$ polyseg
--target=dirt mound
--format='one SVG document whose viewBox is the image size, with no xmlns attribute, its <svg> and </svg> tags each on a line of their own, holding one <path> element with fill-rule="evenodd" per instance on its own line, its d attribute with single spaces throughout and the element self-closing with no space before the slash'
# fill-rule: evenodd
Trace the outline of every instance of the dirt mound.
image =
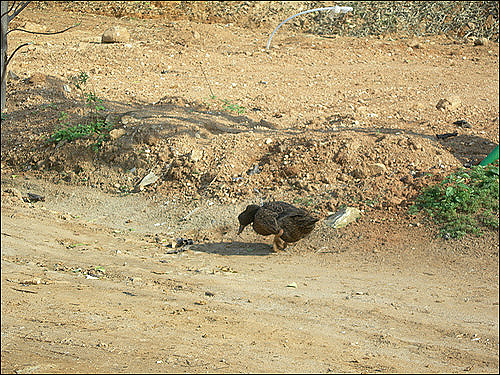
<svg viewBox="0 0 500 375">
<path fill-rule="evenodd" d="M 365 209 L 405 208 L 423 187 L 462 165 L 478 164 L 498 140 L 498 87 L 480 83 L 490 78 L 498 65 L 498 46 L 478 46 L 470 42 L 458 43 L 445 38 L 407 40 L 344 38 L 326 39 L 283 31 L 276 39 L 271 52 L 263 50 L 270 30 L 229 29 L 225 26 L 178 22 L 122 19 L 114 21 L 100 16 L 71 13 L 68 24 L 76 17 L 82 20 L 81 26 L 69 32 L 52 36 L 28 36 L 36 42 L 10 63 L 13 74 L 8 83 L 7 114 L 2 122 L 2 167 L 36 174 L 54 182 L 61 181 L 101 188 L 119 195 L 140 192 L 158 199 L 198 200 L 208 197 L 231 203 L 273 198 L 290 200 L 326 213 L 344 203 Z M 94 151 L 95 137 L 50 143 L 46 141 L 59 129 L 90 122 L 87 98 L 72 85 L 75 75 L 88 74 L 88 92 L 101 99 L 104 109 L 98 116 L 110 126 L 102 135 L 103 145 Z M 131 43 L 100 44 L 101 31 L 113 24 L 118 24 L 131 30 Z M 21 25 L 25 17 L 49 30 L 61 27 L 51 15 L 39 12 L 33 17 L 28 9 L 14 20 Z M 437 110 L 436 103 L 451 96 L 460 98 L 454 108 Z M 460 127 L 453 122 L 466 118 L 470 127 Z M 146 185 L 143 180 L 148 174 L 156 181 Z M 436 138 L 437 134 L 453 134 L 448 138 Z M 95 28 L 96 16 L 101 30 Z M 19 43 L 28 37 L 22 34 Z"/>
<path fill-rule="evenodd" d="M 222 202 L 273 198 L 288 199 L 323 210 L 332 210 L 345 202 L 364 209 L 406 206 L 419 191 L 431 181 L 436 181 L 446 172 L 461 165 L 457 158 L 432 137 L 394 129 L 361 127 L 354 117 L 340 114 L 318 119 L 305 130 L 295 129 L 281 129 L 273 123 L 211 110 L 206 106 L 176 98 L 163 98 L 161 102 L 124 113 L 109 113 L 106 118 L 114 124 L 111 136 L 99 150 L 92 149 L 92 139 L 79 139 L 69 142 L 52 143 L 47 141 L 47 134 L 36 135 L 36 128 L 26 129 L 22 133 L 30 142 L 19 142 L 12 131 L 4 133 L 2 158 L 6 165 L 49 176 L 52 181 L 59 180 L 101 188 L 105 191 L 124 194 L 139 191 L 139 184 L 146 175 L 152 173 L 159 178 L 154 184 L 144 186 L 144 193 L 153 195 L 158 199 L 169 199 L 176 197 L 182 200 L 216 198 Z M 19 82 L 17 88 L 24 93 L 35 90 L 29 83 Z"/>
</svg>

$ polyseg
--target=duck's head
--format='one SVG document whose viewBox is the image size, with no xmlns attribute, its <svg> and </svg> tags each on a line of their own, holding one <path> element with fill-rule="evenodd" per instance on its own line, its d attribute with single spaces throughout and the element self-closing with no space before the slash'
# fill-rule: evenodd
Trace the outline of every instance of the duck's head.
<svg viewBox="0 0 500 375">
<path fill-rule="evenodd" d="M 257 205 L 248 205 L 244 211 L 238 216 L 238 220 L 240 224 L 239 228 L 238 233 L 239 234 L 243 231 L 245 227 L 254 221 L 255 215 L 258 210 L 261 207 Z"/>
</svg>

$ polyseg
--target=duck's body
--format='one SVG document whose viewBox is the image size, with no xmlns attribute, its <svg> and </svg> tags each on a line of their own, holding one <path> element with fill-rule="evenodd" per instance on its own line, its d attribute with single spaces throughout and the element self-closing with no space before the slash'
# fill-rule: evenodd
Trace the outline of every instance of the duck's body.
<svg viewBox="0 0 500 375">
<path fill-rule="evenodd" d="M 256 233 L 263 235 L 275 235 L 273 246 L 275 251 L 282 250 L 290 243 L 295 242 L 305 237 L 314 229 L 315 223 L 319 220 L 311 215 L 305 210 L 294 206 L 289 203 L 278 201 L 264 203 L 262 206 L 254 205 L 249 205 L 238 217 L 240 225 L 238 233 L 239 235 L 248 224 L 253 223 L 253 227 Z"/>
</svg>

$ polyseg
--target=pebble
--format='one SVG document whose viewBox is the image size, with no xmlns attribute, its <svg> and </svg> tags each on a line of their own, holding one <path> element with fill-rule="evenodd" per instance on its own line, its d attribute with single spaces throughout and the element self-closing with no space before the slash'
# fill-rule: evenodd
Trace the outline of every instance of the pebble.
<svg viewBox="0 0 500 375">
<path fill-rule="evenodd" d="M 189 157 L 192 162 L 197 162 L 202 159 L 203 155 L 203 150 L 199 149 L 194 149 L 190 152 Z"/>
<path fill-rule="evenodd" d="M 478 38 L 477 37 L 474 41 L 474 45 L 477 46 L 484 46 L 488 45 L 489 41 L 488 38 L 482 37 Z"/>
<path fill-rule="evenodd" d="M 158 180 L 159 177 L 157 176 L 152 172 L 151 172 L 143 178 L 138 185 L 138 186 L 141 191 L 143 187 L 154 183 Z"/>
<path fill-rule="evenodd" d="M 39 278 L 32 278 L 34 279 L 25 280 L 21 282 L 21 284 L 28 285 L 37 285 L 41 284 L 41 279 Z"/>
<path fill-rule="evenodd" d="M 453 124 L 463 128 L 471 128 L 471 127 L 470 123 L 465 120 L 458 120 L 454 122 L 453 123 Z"/>
<path fill-rule="evenodd" d="M 130 34 L 126 28 L 119 26 L 113 26 L 115 27 L 107 28 L 102 35 L 102 43 L 121 43 L 128 42 L 130 39 Z"/>
<path fill-rule="evenodd" d="M 385 165 L 381 163 L 370 163 L 366 165 L 366 169 L 368 170 L 370 175 L 374 176 L 383 174 L 385 173 L 387 169 Z"/>
<path fill-rule="evenodd" d="M 437 110 L 453 110 L 460 106 L 461 102 L 461 98 L 456 95 L 451 95 L 444 98 L 440 99 L 436 105 Z"/>
<path fill-rule="evenodd" d="M 27 196 L 27 200 L 30 202 L 45 201 L 45 197 L 40 195 L 29 192 L 28 192 Z"/>
</svg>

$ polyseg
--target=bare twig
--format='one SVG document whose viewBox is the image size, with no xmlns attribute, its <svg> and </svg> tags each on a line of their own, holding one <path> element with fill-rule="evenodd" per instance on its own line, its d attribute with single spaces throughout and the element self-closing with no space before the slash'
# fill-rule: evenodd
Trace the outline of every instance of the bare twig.
<svg viewBox="0 0 500 375">
<path fill-rule="evenodd" d="M 26 293 L 38 294 L 38 292 L 34 291 L 27 290 L 15 288 L 11 288 L 14 290 Z"/>
<path fill-rule="evenodd" d="M 194 213 L 200 210 L 201 208 L 202 207 L 198 207 L 196 208 L 180 219 L 181 220 L 185 220 Z"/>
<path fill-rule="evenodd" d="M 205 73 L 205 72 L 203 68 L 203 64 L 201 63 L 200 62 L 200 67 L 203 75 L 206 81 L 211 94 L 211 97 L 214 98 L 215 96 L 212 90 L 209 82 Z"/>
<path fill-rule="evenodd" d="M 11 6 L 6 12 L 1 14 L 1 18 L 2 17 L 9 13 L 14 7 L 16 2 L 14 1 Z"/>
<path fill-rule="evenodd" d="M 19 14 L 25 7 L 31 3 L 31 1 L 26 1 L 24 2 L 23 2 L 17 6 L 12 15 L 9 15 L 8 18 L 9 22 Z"/>
<path fill-rule="evenodd" d="M 4 65 L 4 68 L 1 74 L 2 80 L 3 83 L 4 79 L 4 78 L 7 71 L 7 67 L 10 61 L 16 52 L 21 48 L 25 46 L 33 44 L 32 42 L 28 42 L 30 43 L 25 43 L 17 47 L 10 56 L 7 60 Z"/>
<path fill-rule="evenodd" d="M 67 31 L 71 29 L 80 25 L 82 23 L 78 23 L 76 24 L 71 26 L 63 30 L 54 32 L 36 32 L 22 29 L 18 28 L 12 29 L 7 31 L 6 34 L 6 35 L 11 32 L 14 31 L 20 31 L 32 34 L 45 35 L 53 35 L 62 33 Z"/>
</svg>

